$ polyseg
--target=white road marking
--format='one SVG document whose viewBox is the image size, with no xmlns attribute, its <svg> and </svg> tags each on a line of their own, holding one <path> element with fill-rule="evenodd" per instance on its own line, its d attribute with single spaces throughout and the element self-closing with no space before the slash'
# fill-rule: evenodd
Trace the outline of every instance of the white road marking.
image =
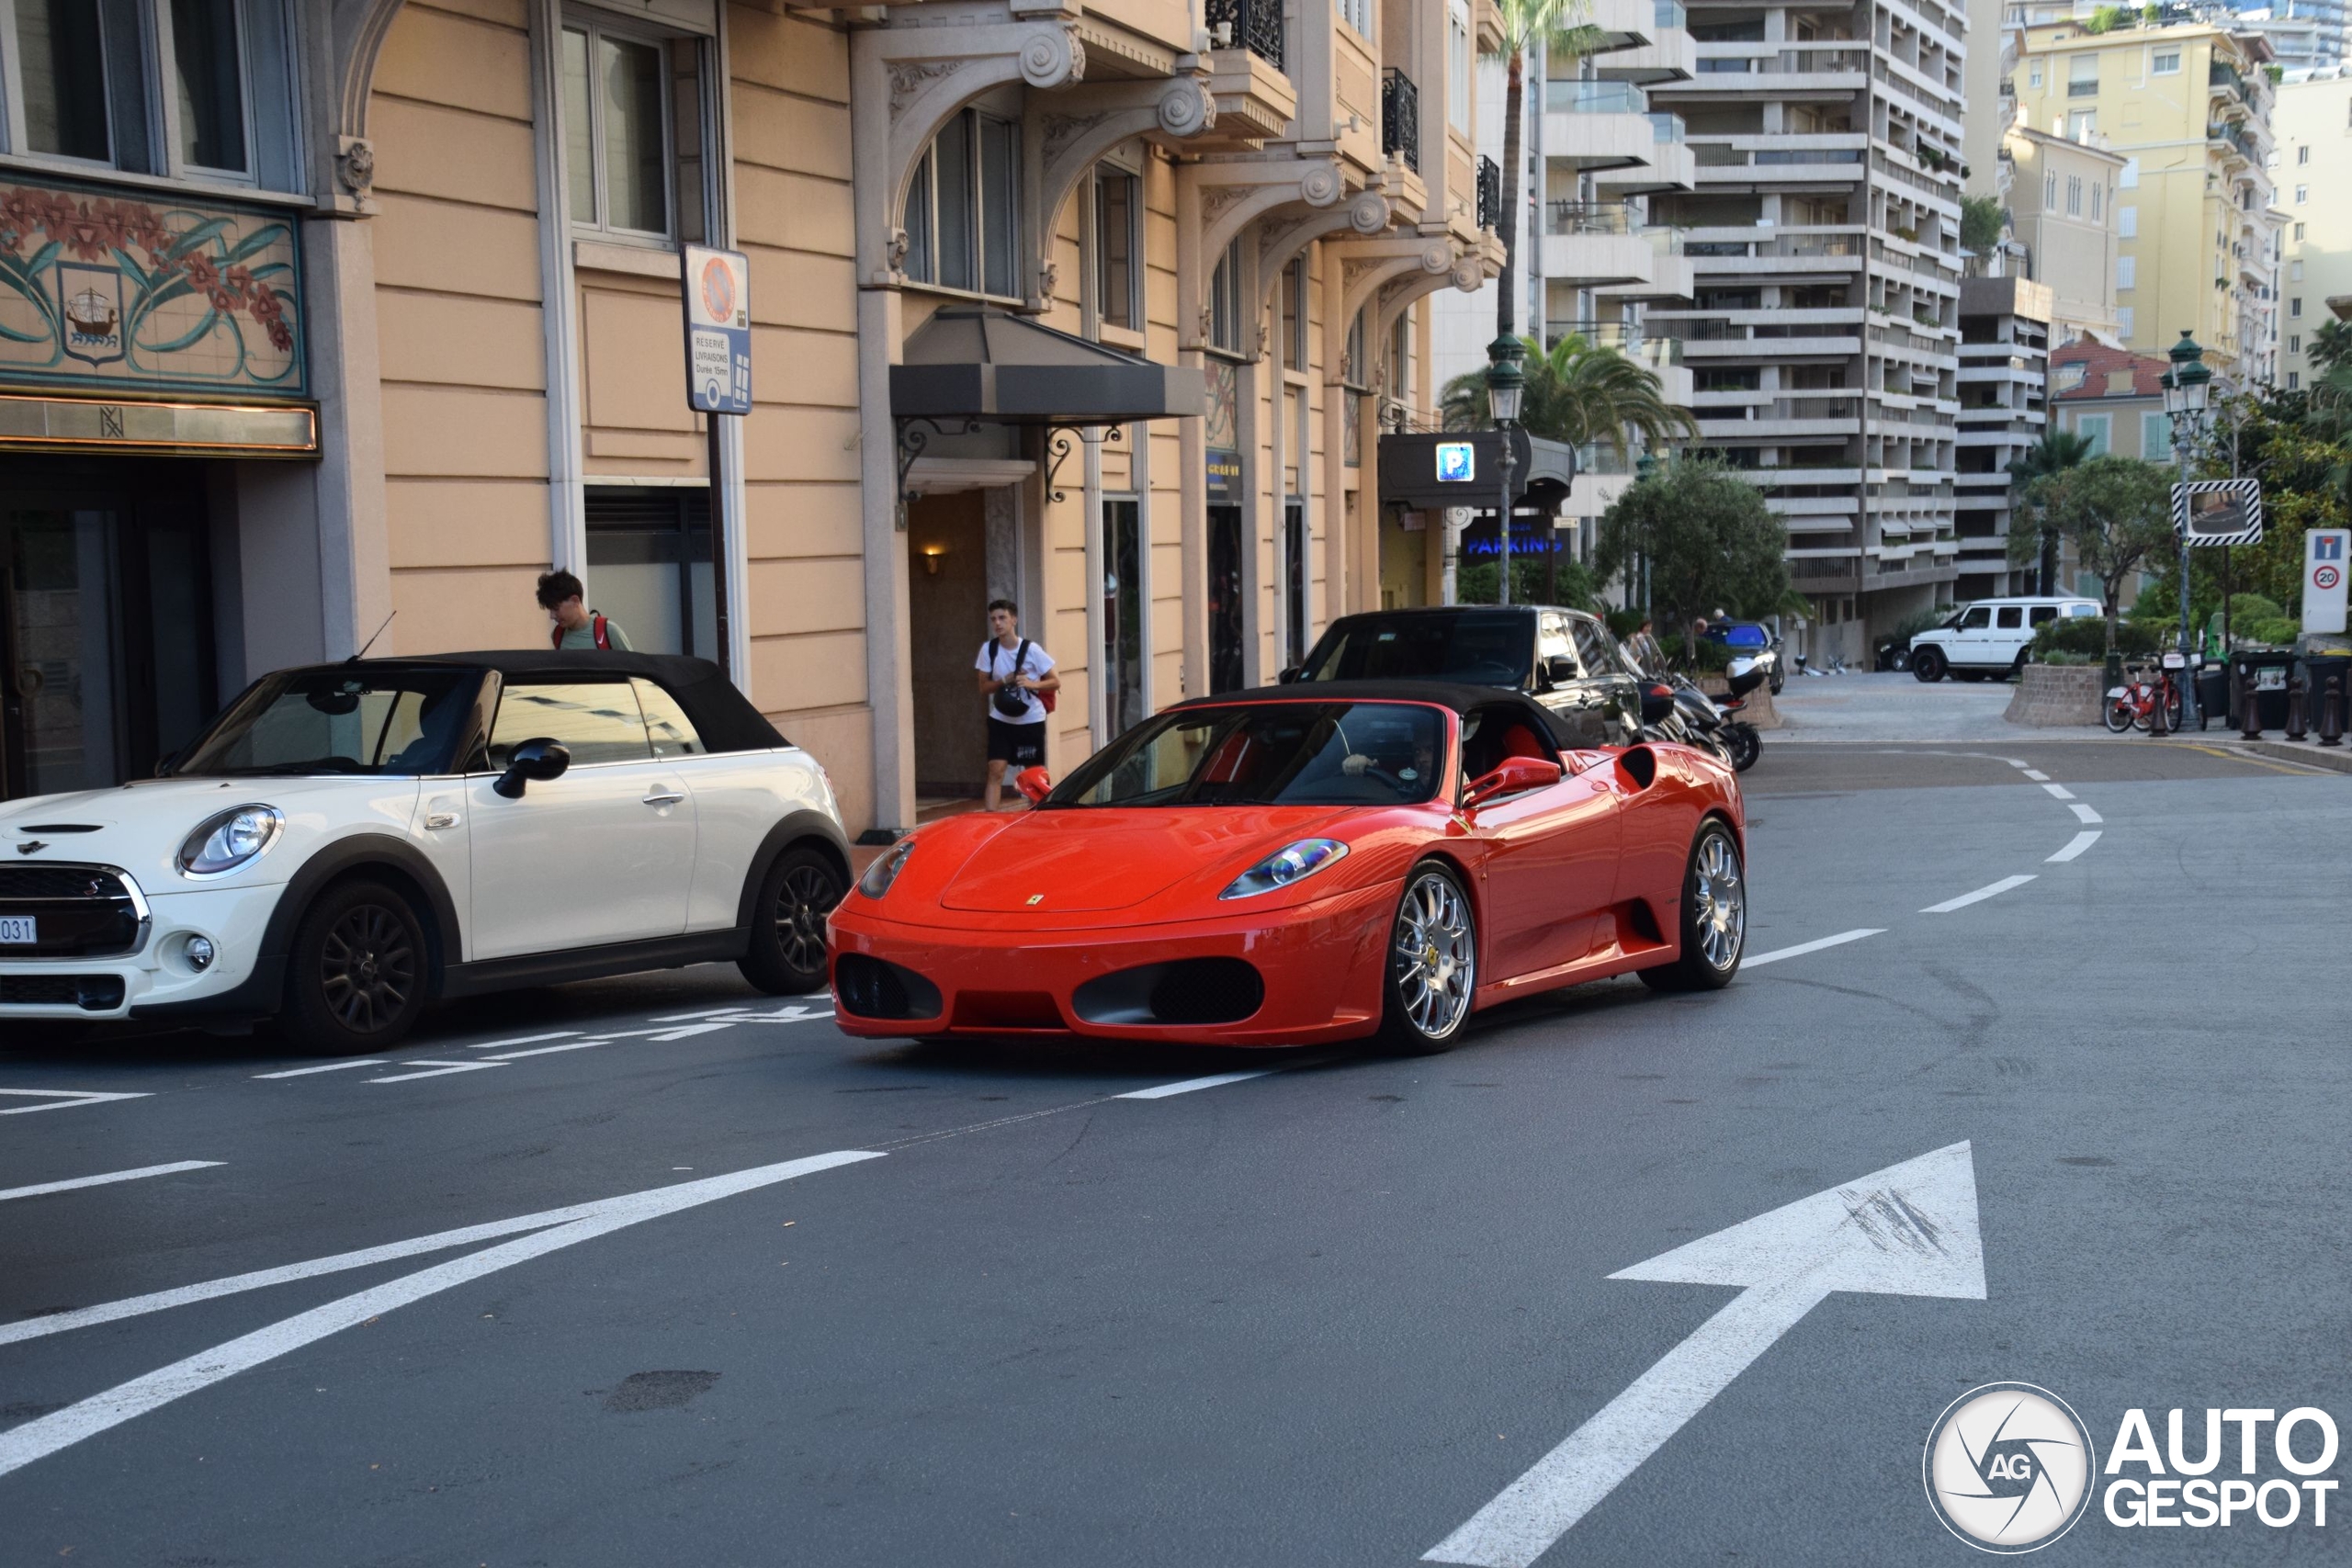
<svg viewBox="0 0 2352 1568">
<path fill-rule="evenodd" d="M 1270 1075 L 1274 1069 L 1259 1069 L 1209 1076 L 1120 1094 L 1111 1098 L 1144 1100 L 1158 1100 Z"/>
<path fill-rule="evenodd" d="M 578 1036 L 581 1031 L 562 1031 L 473 1044 L 467 1048 L 481 1051 L 496 1050 Z"/>
<path fill-rule="evenodd" d="M 2054 798 L 2070 801 L 2075 798 L 2070 791 L 2061 784 L 2053 783 L 2044 783 L 2041 787 Z"/>
<path fill-rule="evenodd" d="M 1825 1297 L 1838 1291 L 1982 1301 L 1985 1298 L 1980 1227 L 1970 1145 L 1960 1143 L 1784 1206 L 1611 1275 L 1610 1279 L 1741 1286 L 1741 1292 L 1422 1559 L 1486 1568 L 1527 1568 Z"/>
<path fill-rule="evenodd" d="M 48 1099 L 58 1101 L 52 1104 L 14 1107 L 0 1111 L 0 1115 L 22 1114 L 141 1098 L 153 1097 L 148 1093 L 17 1089 L 0 1089 L 0 1095 Z"/>
<path fill-rule="evenodd" d="M 728 1015 L 746 1010 L 743 1004 L 683 1014 L 651 1017 L 649 1021 L 656 1023 L 671 1023 L 688 1022 Z"/>
<path fill-rule="evenodd" d="M 650 1220 L 748 1190 L 844 1165 L 885 1156 L 877 1152 L 848 1149 L 605 1200 L 581 1217 L 344 1297 L 220 1345 L 0 1434 L 0 1475 L 256 1366 L 409 1303 L 557 1250 Z"/>
<path fill-rule="evenodd" d="M 2027 767 L 2024 771 L 2026 778 L 2040 783 L 2048 783 L 2049 779 L 2047 774 L 2037 770 Z"/>
<path fill-rule="evenodd" d="M 485 1060 L 495 1062 L 504 1062 L 548 1054 L 565 1052 L 595 1047 L 611 1043 L 605 1039 L 590 1039 L 503 1054 Z"/>
<path fill-rule="evenodd" d="M 733 1021 L 720 1021 L 697 1023 L 653 1033 L 650 1038 L 656 1043 L 667 1043 L 709 1032 L 725 1030 L 733 1026 Z"/>
<path fill-rule="evenodd" d="M 218 1167 L 225 1162 L 203 1160 L 188 1160 L 0 1190 L 0 1201 Z"/>
<path fill-rule="evenodd" d="M 2086 823 L 2098 823 L 2103 821 L 2101 816 L 2089 807 L 2076 802 L 2069 807 L 2080 820 Z"/>
<path fill-rule="evenodd" d="M 479 1070 L 486 1070 L 504 1064 L 493 1060 L 476 1062 L 446 1062 L 429 1059 L 410 1059 L 401 1065 L 426 1066 L 432 1070 L 383 1077 L 360 1081 L 371 1084 L 399 1083 Z"/>
<path fill-rule="evenodd" d="M 2034 880 L 2034 874 L 2018 874 L 1923 909 L 1920 913 L 1940 913 L 1951 912 L 1989 898 Z"/>
<path fill-rule="evenodd" d="M 2063 849 L 2047 858 L 2046 863 L 2058 863 L 2070 862 L 2083 853 L 2099 840 L 2101 833 L 2098 829 L 2080 831 Z"/>
<path fill-rule="evenodd" d="M 1810 953 L 1883 933 L 1883 928 L 1855 930 L 1789 947 L 1744 957 L 1741 967 L 1749 968 Z"/>
<path fill-rule="evenodd" d="M 366 1066 L 386 1065 L 390 1058 L 362 1058 L 261 1074 L 253 1076 L 256 1080 L 281 1079 L 339 1071 Z"/>
<path fill-rule="evenodd" d="M 748 1013 L 735 1018 L 730 1021 L 751 1023 L 786 1023 L 827 1019 L 835 1017 L 835 1010 L 829 1008 L 820 1011 L 806 1005 L 792 1005 L 771 1013 L 757 1014 Z"/>
<path fill-rule="evenodd" d="M 2024 760 L 2009 758 L 1998 759 L 2018 769 L 2030 771 L 2031 764 Z"/>
</svg>

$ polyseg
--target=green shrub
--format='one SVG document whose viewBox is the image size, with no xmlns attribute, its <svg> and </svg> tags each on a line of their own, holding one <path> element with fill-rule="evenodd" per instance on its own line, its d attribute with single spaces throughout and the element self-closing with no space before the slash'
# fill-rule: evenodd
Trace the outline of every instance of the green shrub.
<svg viewBox="0 0 2352 1568">
<path fill-rule="evenodd" d="M 2079 653 L 2064 650 L 2054 650 L 2046 654 L 2038 656 L 2037 661 L 2051 666 L 2094 666 L 2103 663 L 2103 654 Z"/>
<path fill-rule="evenodd" d="M 2233 621 L 2233 630 L 2234 635 L 2260 643 L 2289 647 L 2294 643 L 2301 629 L 2300 621 L 2293 617 L 2280 615 L 2254 621 Z"/>
<path fill-rule="evenodd" d="M 1913 637 L 1923 632 L 1942 625 L 1954 612 L 1951 607 L 1926 609 L 1913 612 L 1895 622 L 1887 634 L 1896 647 L 1907 649 Z"/>
<path fill-rule="evenodd" d="M 2229 604 L 2233 631 L 2255 624 L 2282 618 L 2286 613 L 2278 604 L 2259 594 L 2249 592 L 2241 592 L 2232 596 Z"/>
<path fill-rule="evenodd" d="M 2098 616 L 2064 616 L 2049 621 L 2036 631 L 2030 656 L 2040 662 L 2059 662 L 2047 656 L 2061 652 L 2101 657 L 2107 645 L 2104 620 Z M 2117 649 L 2127 655 L 2154 652 L 2159 645 L 2159 627 L 2123 619 L 2117 626 Z"/>
</svg>

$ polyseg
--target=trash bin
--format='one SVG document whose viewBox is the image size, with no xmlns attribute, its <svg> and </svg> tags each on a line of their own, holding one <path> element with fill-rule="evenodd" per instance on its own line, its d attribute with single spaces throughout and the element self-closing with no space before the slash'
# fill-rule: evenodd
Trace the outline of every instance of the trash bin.
<svg viewBox="0 0 2352 1568">
<path fill-rule="evenodd" d="M 2328 683 L 2332 678 L 2336 683 L 2338 731 L 2352 725 L 2352 715 L 2342 705 L 2352 701 L 2352 657 L 2342 655 L 2307 655 L 2300 660 L 2305 682 L 2305 719 L 2312 734 L 2323 731 Z"/>
<path fill-rule="evenodd" d="M 2236 691 L 2250 677 L 2254 683 L 2261 728 L 2270 730 L 2283 730 L 2287 720 L 2287 681 L 2296 657 L 2287 649 L 2270 650 L 2238 650 L 2231 656 L 2232 693 L 2227 708 L 2233 727 L 2243 724 L 2236 699 Z"/>
<path fill-rule="evenodd" d="M 2197 671 L 2195 686 L 2199 714 L 2199 728 L 2202 729 L 2216 724 L 2225 723 L 2231 708 L 2231 671 L 2217 663 L 2208 662 Z"/>
</svg>

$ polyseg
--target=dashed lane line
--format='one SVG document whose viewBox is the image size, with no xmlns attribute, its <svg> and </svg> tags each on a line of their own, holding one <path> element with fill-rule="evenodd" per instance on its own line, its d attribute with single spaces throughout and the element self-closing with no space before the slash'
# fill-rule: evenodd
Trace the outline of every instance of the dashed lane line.
<svg viewBox="0 0 2352 1568">
<path fill-rule="evenodd" d="M 1208 1076 L 1119 1094 L 1112 1097 L 1120 1100 L 1154 1100 L 1271 1075 L 1275 1069 L 1256 1069 Z"/>
<path fill-rule="evenodd" d="M 1742 962 L 1742 968 L 1751 968 L 1817 952 L 1883 933 L 1883 927 L 1855 930 L 1744 958 Z"/>
<path fill-rule="evenodd" d="M 297 1068 L 276 1071 L 252 1076 L 258 1080 L 292 1078 L 368 1066 L 387 1065 L 390 1060 L 387 1058 L 359 1058 Z"/>
<path fill-rule="evenodd" d="M 1921 914 L 1951 912 L 1990 898 L 2036 879 L 2034 874 L 2028 874 L 2010 876 L 1978 889 L 1920 910 Z"/>
<path fill-rule="evenodd" d="M 2061 863 L 2070 862 L 2078 857 L 2099 840 L 2101 833 L 2096 829 L 2087 829 L 2078 833 L 2062 849 L 2047 858 L 2044 863 Z"/>
<path fill-rule="evenodd" d="M 394 1084 L 503 1066 L 504 1063 L 493 1059 L 471 1062 L 449 1062 L 418 1058 L 402 1061 L 401 1066 L 424 1066 L 432 1070 L 421 1072 L 410 1072 L 360 1080 L 371 1084 Z"/>
<path fill-rule="evenodd" d="M 187 1160 L 20 1187 L 0 1190 L 0 1201 L 27 1198 L 219 1167 L 225 1162 L 204 1160 Z"/>
<path fill-rule="evenodd" d="M 2065 801 L 2071 801 L 2077 798 L 2062 784 L 2046 781 L 2041 787 L 2054 798 Z"/>
<path fill-rule="evenodd" d="M 2034 782 L 2045 784 L 2049 782 L 2049 775 L 2038 770 L 2030 768 L 2027 768 L 2023 770 L 2025 777 Z"/>
<path fill-rule="evenodd" d="M 2079 820 L 2086 824 L 2099 823 L 2103 821 L 2102 817 L 2090 807 L 2078 802 L 2071 805 L 2070 808 Z"/>
</svg>

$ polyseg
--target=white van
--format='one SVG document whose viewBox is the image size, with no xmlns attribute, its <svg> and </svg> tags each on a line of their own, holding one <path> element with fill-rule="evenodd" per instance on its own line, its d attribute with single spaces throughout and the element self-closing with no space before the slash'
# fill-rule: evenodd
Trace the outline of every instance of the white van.
<svg viewBox="0 0 2352 1568">
<path fill-rule="evenodd" d="M 2076 597 L 2028 597 L 1979 600 L 1958 607 L 1946 623 L 1915 636 L 1910 644 L 1910 668 L 1917 680 L 1927 683 L 1941 680 L 1947 671 L 1966 681 L 2006 678 L 2020 670 L 2036 630 L 2045 623 L 2060 617 L 2097 617 L 2103 613 L 2098 602 Z"/>
</svg>

